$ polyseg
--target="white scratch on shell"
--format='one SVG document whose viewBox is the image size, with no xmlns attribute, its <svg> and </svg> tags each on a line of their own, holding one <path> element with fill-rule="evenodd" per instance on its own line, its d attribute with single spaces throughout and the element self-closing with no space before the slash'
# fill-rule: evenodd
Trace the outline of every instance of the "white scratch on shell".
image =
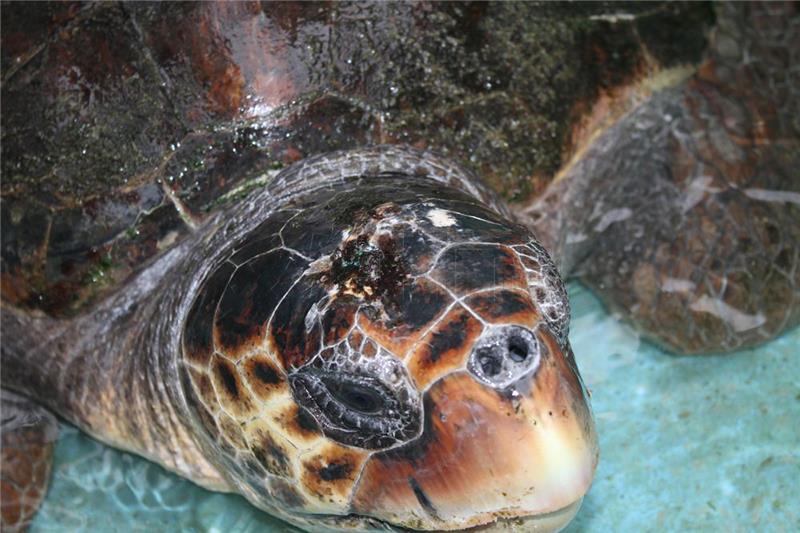
<svg viewBox="0 0 800 533">
<path fill-rule="evenodd" d="M 741 332 L 753 329 L 759 327 L 765 323 L 766 319 L 763 314 L 759 313 L 754 315 L 746 313 L 730 306 L 722 300 L 704 295 L 690 305 L 690 310 L 709 313 L 719 318 L 730 325 L 737 332 Z"/>
<path fill-rule="evenodd" d="M 689 292 L 693 290 L 696 286 L 696 284 L 690 280 L 673 278 L 667 278 L 662 282 L 661 289 L 664 292 Z"/>
<path fill-rule="evenodd" d="M 426 215 L 427 217 L 435 227 L 447 227 L 452 226 L 456 224 L 456 219 L 450 215 L 450 213 L 445 209 L 430 209 Z"/>
<path fill-rule="evenodd" d="M 794 203 L 800 206 L 800 192 L 788 191 L 772 190 L 753 188 L 748 188 L 743 191 L 747 196 L 753 199 L 767 202 Z"/>
<path fill-rule="evenodd" d="M 163 250 L 172 246 L 176 241 L 178 236 L 178 232 L 173 230 L 169 232 L 161 239 L 157 241 L 156 246 L 157 250 Z"/>
<path fill-rule="evenodd" d="M 706 194 L 714 194 L 719 192 L 722 190 L 717 187 L 712 187 L 713 177 L 705 175 L 703 175 L 694 179 L 687 187 L 683 201 L 682 210 L 685 213 L 694 207 L 705 198 Z"/>
<path fill-rule="evenodd" d="M 316 301 L 311 307 L 307 313 L 305 317 L 304 323 L 306 331 L 310 331 L 318 319 L 320 313 Z"/>
<path fill-rule="evenodd" d="M 636 19 L 636 15 L 629 13 L 609 13 L 607 14 L 591 15 L 588 20 L 597 21 L 603 21 L 611 23 L 615 23 L 623 21 L 631 21 Z"/>
<path fill-rule="evenodd" d="M 572 244 L 582 242 L 588 238 L 586 234 L 580 233 L 568 233 L 566 240 L 566 244 Z"/>
<path fill-rule="evenodd" d="M 595 231 L 599 233 L 608 228 L 611 224 L 628 219 L 632 216 L 633 212 L 630 208 L 625 207 L 613 209 L 605 213 L 595 227 Z"/>
</svg>

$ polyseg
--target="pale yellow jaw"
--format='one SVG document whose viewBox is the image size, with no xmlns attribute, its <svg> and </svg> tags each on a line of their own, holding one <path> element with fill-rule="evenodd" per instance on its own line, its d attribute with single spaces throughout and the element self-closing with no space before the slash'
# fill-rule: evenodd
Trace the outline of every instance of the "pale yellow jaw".
<svg viewBox="0 0 800 533">
<path fill-rule="evenodd" d="M 414 530 L 463 530 L 478 526 L 480 531 L 523 531 L 553 531 L 565 525 L 578 509 L 580 500 L 589 489 L 597 463 L 597 441 L 590 415 L 576 383 L 569 383 L 559 366 L 548 362 L 516 397 L 507 398 L 506 394 L 481 385 L 465 373 L 452 375 L 438 382 L 428 393 L 426 435 L 418 442 L 406 447 L 377 454 L 367 461 L 352 503 L 355 513 Z"/>
<path fill-rule="evenodd" d="M 500 519 L 495 522 L 481 526 L 474 527 L 467 530 L 470 533 L 490 533 L 501 532 L 524 533 L 554 533 L 560 531 L 569 524 L 576 515 L 581 506 L 583 499 L 582 498 L 559 510 L 546 514 L 527 517 L 520 517 L 504 519 Z"/>
</svg>

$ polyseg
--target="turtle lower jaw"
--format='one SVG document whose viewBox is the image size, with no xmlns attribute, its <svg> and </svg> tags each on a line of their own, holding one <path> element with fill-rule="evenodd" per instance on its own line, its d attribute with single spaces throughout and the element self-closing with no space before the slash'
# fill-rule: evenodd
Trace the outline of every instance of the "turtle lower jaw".
<svg viewBox="0 0 800 533">
<path fill-rule="evenodd" d="M 410 528 L 394 526 L 385 523 L 387 530 L 400 532 L 417 531 L 448 531 L 470 533 L 499 533 L 503 532 L 516 533 L 553 533 L 561 531 L 573 520 L 580 508 L 583 501 L 583 496 L 577 500 L 557 510 L 546 513 L 528 514 L 521 510 L 509 511 L 505 513 L 498 513 L 493 516 L 487 515 L 472 520 L 473 525 L 467 527 L 463 524 L 449 526 L 444 523 L 435 524 L 435 528 L 431 529 L 419 526 Z"/>
<path fill-rule="evenodd" d="M 528 515 L 521 511 L 509 511 L 505 516 L 501 514 L 486 518 L 484 523 L 466 527 L 462 524 L 449 526 L 442 523 L 435 524 L 428 528 L 419 524 L 394 524 L 371 517 L 358 515 L 317 517 L 301 523 L 291 520 L 312 533 L 342 533 L 347 532 L 374 533 L 410 533 L 416 531 L 449 531 L 469 533 L 554 533 L 562 530 L 573 520 L 582 505 L 583 497 L 562 508 L 543 514 Z"/>
<path fill-rule="evenodd" d="M 574 502 L 558 510 L 543 514 L 525 516 L 525 515 L 502 517 L 492 522 L 462 530 L 471 533 L 488 533 L 503 532 L 526 533 L 548 533 L 560 531 L 570 523 L 576 515 L 582 504 L 583 496 Z"/>
</svg>

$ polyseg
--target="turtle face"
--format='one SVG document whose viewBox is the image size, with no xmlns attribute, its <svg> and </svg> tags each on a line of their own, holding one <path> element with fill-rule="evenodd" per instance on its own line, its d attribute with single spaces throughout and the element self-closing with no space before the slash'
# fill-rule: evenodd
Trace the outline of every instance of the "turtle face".
<svg viewBox="0 0 800 533">
<path fill-rule="evenodd" d="M 236 488 L 258 506 L 297 523 L 318 522 L 333 530 L 372 526 L 443 530 L 482 526 L 507 517 L 556 528 L 571 517 L 591 481 L 598 456 L 593 423 L 566 337 L 569 311 L 565 290 L 548 256 L 525 229 L 508 222 L 464 194 L 420 179 L 384 177 L 320 192 L 303 203 L 278 212 L 229 251 L 228 259 L 206 279 L 188 314 L 183 337 L 184 388 L 207 452 Z"/>
</svg>

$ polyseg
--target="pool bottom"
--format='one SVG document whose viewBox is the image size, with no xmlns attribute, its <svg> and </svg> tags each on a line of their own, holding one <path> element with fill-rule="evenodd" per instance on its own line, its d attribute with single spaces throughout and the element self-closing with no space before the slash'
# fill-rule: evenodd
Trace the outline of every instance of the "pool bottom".
<svg viewBox="0 0 800 533">
<path fill-rule="evenodd" d="M 591 391 L 602 455 L 593 486 L 566 532 L 623 531 L 798 531 L 800 525 L 800 416 L 800 327 L 761 347 L 722 356 L 673 357 L 640 340 L 635 333 L 608 313 L 590 292 L 576 283 L 569 286 L 573 315 L 570 338 L 583 376 Z M 240 496 L 208 492 L 140 458 L 99 445 L 71 427 L 64 427 L 57 446 L 51 490 L 30 531 L 155 531 L 294 532 L 298 530 L 253 508 Z"/>
</svg>

